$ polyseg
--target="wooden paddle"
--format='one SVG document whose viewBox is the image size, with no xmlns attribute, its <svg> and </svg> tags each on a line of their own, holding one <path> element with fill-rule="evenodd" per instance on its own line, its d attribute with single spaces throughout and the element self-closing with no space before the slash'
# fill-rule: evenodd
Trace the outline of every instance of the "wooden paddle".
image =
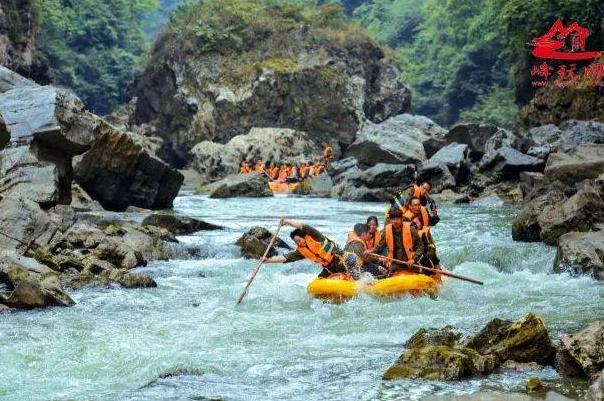
<svg viewBox="0 0 604 401">
<path fill-rule="evenodd" d="M 423 269 L 424 270 L 435 273 L 444 275 L 450 277 L 469 282 L 476 284 L 483 285 L 483 282 L 470 278 L 458 275 L 448 272 L 444 270 L 425 267 L 414 263 L 404 261 L 373 253 L 369 253 L 369 255 L 376 257 L 383 260 L 389 260 L 396 263 L 402 264 L 420 269 L 420 273 Z"/>
<path fill-rule="evenodd" d="M 269 251 L 273 245 L 277 238 L 279 232 L 282 226 L 281 220 L 272 238 L 263 255 L 248 281 L 243 291 L 239 297 L 236 303 L 237 305 L 240 304 L 247 293 L 250 286 L 260 269 L 264 262 L 264 258 L 268 255 Z"/>
</svg>

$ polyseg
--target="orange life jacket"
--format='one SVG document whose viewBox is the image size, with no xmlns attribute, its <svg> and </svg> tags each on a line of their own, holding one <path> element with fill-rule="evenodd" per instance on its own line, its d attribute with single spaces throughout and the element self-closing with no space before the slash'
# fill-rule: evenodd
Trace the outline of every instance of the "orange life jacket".
<svg viewBox="0 0 604 401">
<path fill-rule="evenodd" d="M 426 190 L 421 187 L 415 184 L 413 184 L 412 187 L 412 196 L 415 197 L 419 198 L 424 196 L 426 195 L 425 191 Z"/>
<path fill-rule="evenodd" d="M 422 206 L 421 207 L 421 211 L 422 229 L 428 229 L 429 231 L 430 224 L 430 220 L 429 215 L 426 208 Z M 404 217 L 410 221 L 412 221 L 415 217 L 414 213 L 408 208 L 406 207 L 405 206 Z"/>
<path fill-rule="evenodd" d="M 368 249 L 372 249 L 376 247 L 379 243 L 381 239 L 381 234 L 379 230 L 376 230 L 373 237 L 366 241 L 366 248 Z"/>
<path fill-rule="evenodd" d="M 255 167 L 255 171 L 259 173 L 263 173 L 264 171 L 264 164 L 258 163 L 257 163 Z"/>
<path fill-rule="evenodd" d="M 287 168 L 283 167 L 279 170 L 278 179 L 281 182 L 286 182 L 286 181 L 288 174 Z"/>
<path fill-rule="evenodd" d="M 297 247 L 297 251 L 301 253 L 305 258 L 319 264 L 324 267 L 328 267 L 332 262 L 335 256 L 335 252 L 337 248 L 336 244 L 332 241 L 326 238 L 321 242 L 316 241 L 308 234 L 304 236 L 306 243 L 306 247 Z"/>
<path fill-rule="evenodd" d="M 328 159 L 331 158 L 333 151 L 333 149 L 329 146 L 328 146 L 324 148 L 323 153 L 323 157 L 324 159 Z"/>
<path fill-rule="evenodd" d="M 402 233 L 403 245 L 408 261 L 412 262 L 414 257 L 413 246 L 413 238 L 411 234 L 411 222 L 403 222 Z M 385 241 L 387 246 L 388 252 L 388 257 L 393 258 L 395 249 L 393 228 L 392 224 L 385 225 Z"/>
</svg>

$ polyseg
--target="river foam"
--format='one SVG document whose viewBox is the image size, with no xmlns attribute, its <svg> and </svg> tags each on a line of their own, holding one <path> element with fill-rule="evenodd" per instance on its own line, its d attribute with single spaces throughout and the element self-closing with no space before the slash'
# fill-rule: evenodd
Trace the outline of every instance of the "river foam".
<svg viewBox="0 0 604 401">
<path fill-rule="evenodd" d="M 201 260 L 154 262 L 139 271 L 152 275 L 159 285 L 155 290 L 92 289 L 73 293 L 77 306 L 11 314 L 0 317 L 0 400 L 201 400 L 222 397 L 226 400 L 393 400 L 420 399 L 429 394 L 463 394 L 486 390 L 520 390 L 529 375 L 551 380 L 557 376 L 551 368 L 539 372 L 495 374 L 487 378 L 448 384 L 409 380 L 383 382 L 380 375 L 403 352 L 403 344 L 417 328 L 454 325 L 465 334 L 473 333 L 494 317 L 515 319 L 531 311 L 543 316 L 554 337 L 596 319 L 603 319 L 604 287 L 590 279 L 549 274 L 556 249 L 539 243 L 518 243 L 511 241 L 510 228 L 515 208 L 441 207 L 442 222 L 433 229 L 444 264 L 458 273 L 485 281 L 482 287 L 448 278 L 438 299 L 378 300 L 365 295 L 338 307 L 309 299 L 305 287 L 318 271 L 308 262 L 263 267 L 243 304 L 235 308 L 235 301 L 256 262 L 241 258 L 232 243 L 251 226 L 262 225 L 273 230 L 280 216 L 296 217 L 310 223 L 341 244 L 354 223 L 374 213 L 382 220 L 384 207 L 380 204 L 339 202 L 331 199 L 288 198 L 214 200 L 199 196 L 181 196 L 176 203 L 177 212 L 227 226 L 226 230 L 200 233 L 180 239 L 200 247 Z"/>
</svg>

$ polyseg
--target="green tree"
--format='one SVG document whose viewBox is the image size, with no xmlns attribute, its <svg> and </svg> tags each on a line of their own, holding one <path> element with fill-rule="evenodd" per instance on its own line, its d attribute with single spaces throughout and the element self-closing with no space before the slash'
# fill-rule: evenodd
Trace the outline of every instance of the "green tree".
<svg viewBox="0 0 604 401">
<path fill-rule="evenodd" d="M 42 30 L 38 40 L 42 51 L 46 54 L 55 73 L 58 84 L 69 87 L 82 97 L 92 111 L 101 114 L 109 113 L 125 101 L 126 91 L 133 78 L 135 69 L 143 59 L 147 50 L 149 39 L 144 32 L 149 17 L 159 6 L 158 0 L 40 0 L 39 6 Z"/>
</svg>

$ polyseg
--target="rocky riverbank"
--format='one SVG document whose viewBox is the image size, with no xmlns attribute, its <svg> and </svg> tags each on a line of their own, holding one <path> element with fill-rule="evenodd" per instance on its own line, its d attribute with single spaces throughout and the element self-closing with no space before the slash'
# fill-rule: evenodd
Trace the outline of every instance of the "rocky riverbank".
<svg viewBox="0 0 604 401">
<path fill-rule="evenodd" d="M 186 258 L 194 251 L 180 244 L 175 236 L 203 230 L 220 228 L 197 220 L 175 216 L 168 212 L 152 214 L 152 209 L 170 208 L 183 182 L 183 175 L 153 155 L 152 142 L 138 135 L 118 129 L 99 117 L 86 111 L 83 103 L 73 93 L 51 86 L 41 86 L 5 68 L 0 67 L 0 220 L 0 305 L 6 308 L 28 309 L 52 305 L 69 306 L 74 303 L 63 288 L 79 288 L 92 285 L 110 286 L 114 284 L 127 288 L 152 287 L 156 285 L 153 279 L 129 271 L 152 260 Z"/>
<path fill-rule="evenodd" d="M 438 329 L 420 329 L 405 344 L 406 350 L 383 375 L 384 380 L 392 380 L 408 378 L 445 381 L 470 379 L 498 372 L 513 370 L 527 372 L 538 372 L 546 366 L 553 366 L 562 377 L 588 380 L 591 386 L 580 395 L 586 400 L 602 400 L 602 382 L 604 375 L 604 324 L 600 321 L 593 322 L 584 329 L 563 336 L 557 344 L 553 341 L 542 319 L 532 313 L 514 322 L 497 319 L 492 320 L 479 332 L 462 340 L 462 335 L 449 325 Z M 544 385 L 538 378 L 531 378 L 527 383 L 527 393 L 535 395 L 544 394 L 550 390 L 558 390 L 554 383 Z"/>
</svg>

